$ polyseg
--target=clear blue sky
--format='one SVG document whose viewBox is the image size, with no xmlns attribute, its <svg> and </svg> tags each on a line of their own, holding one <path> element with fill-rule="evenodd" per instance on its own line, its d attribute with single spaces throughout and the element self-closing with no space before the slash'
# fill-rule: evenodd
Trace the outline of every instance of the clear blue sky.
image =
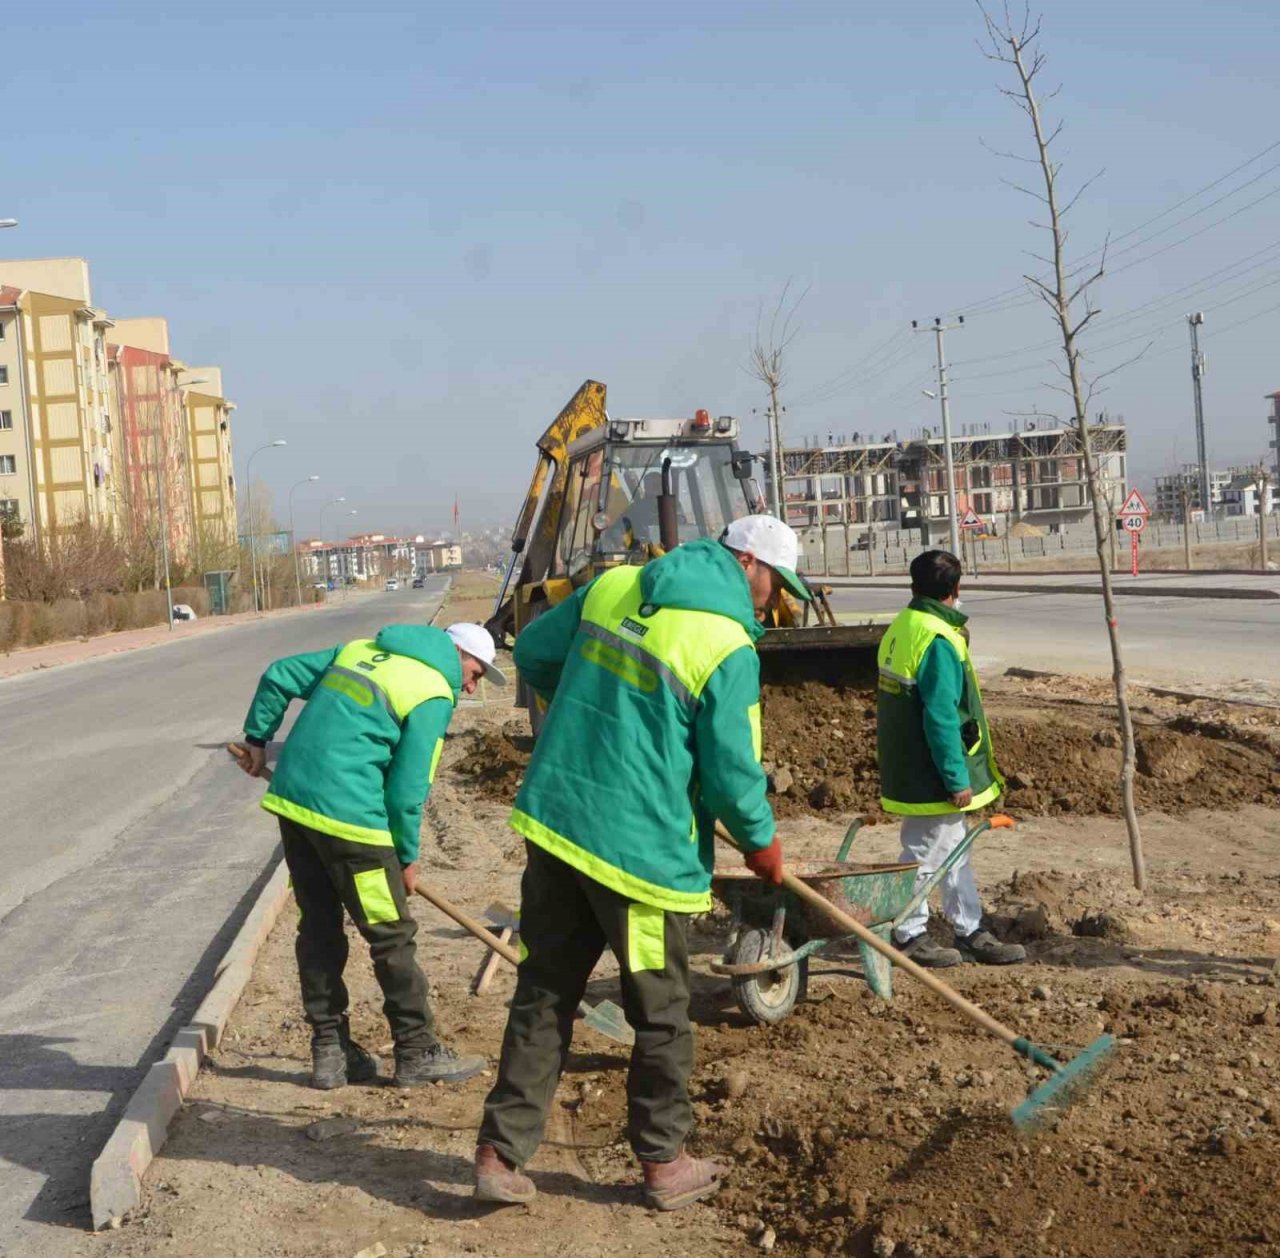
<svg viewBox="0 0 1280 1258">
<path fill-rule="evenodd" d="M 85 255 L 91 262 L 96 302 L 117 316 L 167 315 L 177 357 L 220 364 L 234 401 L 238 463 L 261 440 L 289 441 L 254 464 L 277 494 L 311 472 L 323 482 L 299 493 L 299 533 L 312 532 L 319 502 L 345 493 L 364 527 L 391 530 L 448 527 L 456 491 L 465 525 L 512 520 L 532 466 L 534 437 L 585 377 L 606 381 L 615 414 L 688 414 L 698 407 L 747 416 L 764 398 L 743 369 L 758 307 L 789 281 L 807 291 L 784 391 L 789 434 L 910 430 L 938 418 L 920 391 L 932 375 L 932 337 L 897 335 L 911 319 L 967 310 L 967 329 L 950 337 L 956 424 L 1005 423 L 1004 411 L 1054 408 L 1047 349 L 1000 357 L 1052 337 L 1047 316 L 1030 303 L 985 313 L 981 300 L 1014 287 L 1042 238 L 1026 223 L 1033 206 L 1001 181 L 1030 175 L 982 147 L 1027 149 L 1026 123 L 995 89 L 1008 75 L 980 55 L 977 9 L 954 0 L 898 5 L 787 2 L 493 3 L 344 6 L 270 3 L 189 6 L 107 2 L 20 6 L 3 19 L 7 115 L 0 214 L 22 220 L 0 239 L 5 256 Z M 1046 85 L 1065 84 L 1052 109 L 1068 121 L 1059 151 L 1068 183 L 1105 170 L 1076 210 L 1073 243 L 1081 253 L 1150 219 L 1279 140 L 1274 0 L 1213 0 L 1155 7 L 1146 0 L 1051 0 L 1045 11 Z M 1138 482 L 1195 455 L 1185 312 L 1205 309 L 1211 461 L 1256 460 L 1267 444 L 1263 394 L 1280 388 L 1280 282 L 1280 221 L 1280 187 L 1280 146 L 1203 196 L 1117 244 L 1095 339 L 1103 364 L 1155 343 L 1096 403 L 1127 418 Z M 1238 261 L 1217 289 L 1176 291 Z M 1146 256 L 1239 208 L 1237 216 L 1155 257 Z"/>
</svg>

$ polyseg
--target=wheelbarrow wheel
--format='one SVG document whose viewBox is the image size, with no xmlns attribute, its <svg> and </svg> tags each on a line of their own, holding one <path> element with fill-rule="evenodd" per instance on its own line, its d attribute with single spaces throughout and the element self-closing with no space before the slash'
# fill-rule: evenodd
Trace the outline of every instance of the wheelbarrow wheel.
<svg viewBox="0 0 1280 1258">
<path fill-rule="evenodd" d="M 792 962 L 792 950 L 784 943 L 780 943 L 771 958 L 779 963 L 778 967 L 756 975 L 737 976 L 732 979 L 732 989 L 739 1008 L 757 1024 L 770 1025 L 782 1021 L 792 1010 L 807 988 L 808 969 L 807 958 Z M 745 927 L 740 932 L 727 960 L 734 965 L 752 964 L 769 958 L 771 931 L 754 927 Z"/>
</svg>

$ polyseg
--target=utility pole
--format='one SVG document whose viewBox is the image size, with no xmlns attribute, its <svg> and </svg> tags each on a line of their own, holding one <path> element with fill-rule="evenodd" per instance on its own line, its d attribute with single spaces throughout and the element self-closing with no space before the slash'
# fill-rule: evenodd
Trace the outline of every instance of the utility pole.
<svg viewBox="0 0 1280 1258">
<path fill-rule="evenodd" d="M 1264 461 L 1260 461 L 1255 471 L 1256 477 L 1256 490 L 1258 502 L 1260 559 L 1260 569 L 1264 572 L 1268 571 L 1267 502 L 1270 476 Z"/>
<path fill-rule="evenodd" d="M 1181 481 L 1182 516 L 1184 547 L 1184 559 L 1186 571 L 1192 571 L 1192 555 L 1190 533 L 1191 522 L 1190 515 L 1191 490 L 1184 475 Z"/>
<path fill-rule="evenodd" d="M 944 338 L 945 332 L 963 327 L 965 318 L 961 314 L 955 324 L 944 325 L 940 318 L 935 318 L 931 329 L 921 328 L 916 320 L 912 320 L 913 331 L 933 330 L 936 337 L 939 386 L 944 452 L 947 501 L 949 516 L 949 533 L 951 552 L 959 558 L 960 545 L 950 420 L 948 401 Z"/>
<path fill-rule="evenodd" d="M 1206 367 L 1205 358 L 1199 347 L 1198 331 L 1204 320 L 1203 314 L 1198 312 L 1187 316 L 1191 342 L 1191 370 L 1193 383 L 1199 480 L 1200 504 L 1206 519 L 1212 518 L 1212 510 L 1202 396 L 1202 380 Z"/>
</svg>

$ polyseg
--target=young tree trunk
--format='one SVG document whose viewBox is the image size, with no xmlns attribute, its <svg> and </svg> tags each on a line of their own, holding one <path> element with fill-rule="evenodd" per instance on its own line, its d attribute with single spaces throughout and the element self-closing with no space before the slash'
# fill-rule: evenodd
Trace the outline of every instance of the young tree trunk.
<svg viewBox="0 0 1280 1258">
<path fill-rule="evenodd" d="M 1014 67 L 1020 86 L 1014 96 L 1031 121 L 1045 193 L 1041 199 L 1047 208 L 1053 245 L 1051 283 L 1028 277 L 1052 311 L 1061 334 L 1071 401 L 1078 430 L 1091 500 L 1104 612 L 1113 665 L 1113 678 L 1122 742 L 1121 791 L 1135 886 L 1141 892 L 1145 887 L 1145 864 L 1141 833 L 1134 801 L 1135 745 L 1132 719 L 1128 703 L 1126 673 L 1114 601 L 1108 552 L 1112 522 L 1105 516 L 1106 504 L 1092 451 L 1087 419 L 1086 393 L 1081 373 L 1078 336 L 1095 312 L 1090 308 L 1080 320 L 1073 323 L 1072 304 L 1102 273 L 1102 263 L 1093 278 L 1072 289 L 1065 259 L 1065 235 L 1056 185 L 1058 168 L 1051 158 L 1050 146 L 1055 134 L 1047 136 L 1033 82 L 1044 56 L 1033 50 L 1028 63 L 1027 52 L 1038 36 L 1038 27 L 1015 30 L 1010 23 L 999 29 L 983 10 L 995 50 L 994 58 Z"/>
</svg>

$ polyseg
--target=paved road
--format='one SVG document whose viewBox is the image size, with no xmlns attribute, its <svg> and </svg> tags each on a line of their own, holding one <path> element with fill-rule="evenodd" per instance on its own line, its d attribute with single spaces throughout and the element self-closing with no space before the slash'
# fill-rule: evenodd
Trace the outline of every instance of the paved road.
<svg viewBox="0 0 1280 1258">
<path fill-rule="evenodd" d="M 1118 619 L 1130 680 L 1185 689 L 1206 687 L 1280 703 L 1280 674 L 1276 662 L 1276 643 L 1280 642 L 1280 600 L 1235 600 L 1150 596 L 1128 597 L 1118 602 Z M 1053 672 L 1111 675 L 1111 660 L 1100 597 L 1086 594 L 966 591 L 962 585 L 962 610 L 969 614 L 973 652 L 980 671 L 989 677 L 1011 665 Z M 852 620 L 856 611 L 880 612 L 901 608 L 907 596 L 906 589 L 838 589 L 830 598 L 839 617 Z"/>
<path fill-rule="evenodd" d="M 0 682 L 0 756 L 4 787 L 0 826 L 0 1254 L 53 1258 L 80 1247 L 88 1220 L 88 1170 L 130 1093 L 207 990 L 211 972 L 275 862 L 275 826 L 254 804 L 258 789 L 231 766 L 223 744 L 237 733 L 259 672 L 274 657 L 356 638 L 394 620 L 425 620 L 437 609 L 446 581 L 433 577 L 426 590 L 351 597 L 344 605 L 230 627 L 205 636 Z"/>
</svg>

